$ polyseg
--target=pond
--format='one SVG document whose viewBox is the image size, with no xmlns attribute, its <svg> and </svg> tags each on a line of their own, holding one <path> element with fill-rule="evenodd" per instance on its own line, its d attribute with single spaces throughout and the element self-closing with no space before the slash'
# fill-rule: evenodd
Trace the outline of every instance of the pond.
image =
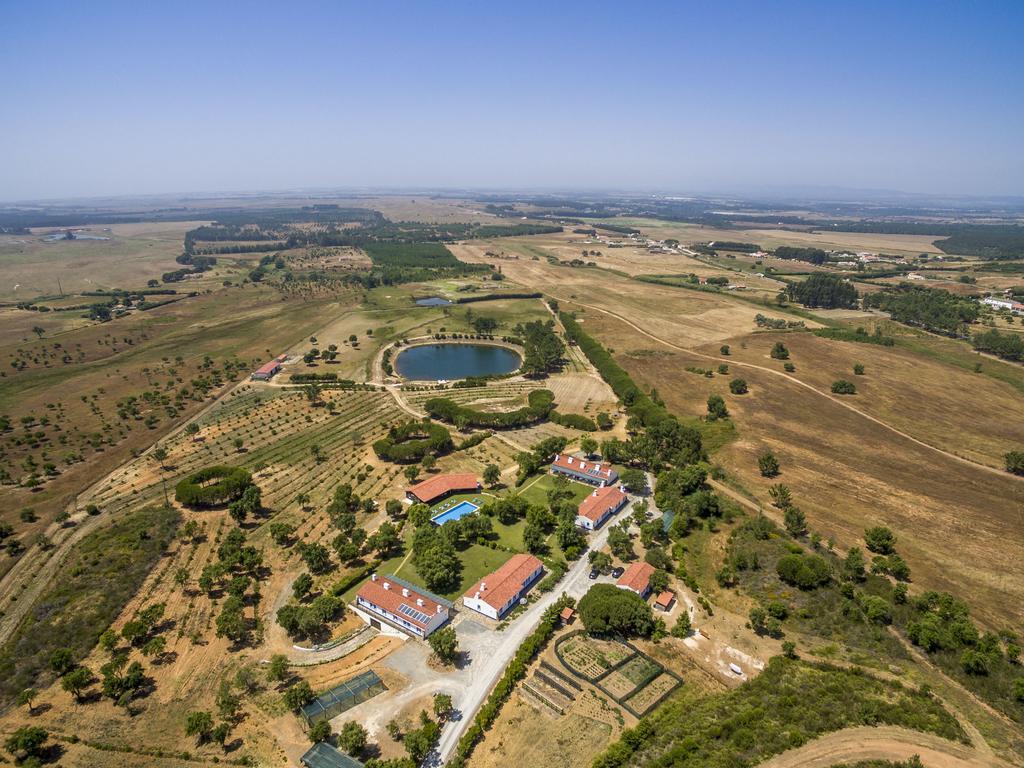
<svg viewBox="0 0 1024 768">
<path fill-rule="evenodd" d="M 453 380 L 476 376 L 499 375 L 513 372 L 520 367 L 522 360 L 518 352 L 505 347 L 489 344 L 438 343 L 414 346 L 400 352 L 395 360 L 395 368 L 398 374 L 407 379 L 424 381 Z"/>
<path fill-rule="evenodd" d="M 433 307 L 436 306 L 444 306 L 451 305 L 452 301 L 439 297 L 428 297 L 417 299 L 415 303 L 419 306 Z"/>
</svg>

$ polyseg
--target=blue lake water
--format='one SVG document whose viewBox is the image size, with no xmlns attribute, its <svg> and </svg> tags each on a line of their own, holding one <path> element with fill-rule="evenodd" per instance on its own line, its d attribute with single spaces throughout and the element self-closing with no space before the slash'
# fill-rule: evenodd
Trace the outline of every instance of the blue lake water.
<svg viewBox="0 0 1024 768">
<path fill-rule="evenodd" d="M 418 298 L 415 303 L 419 306 L 433 307 L 434 306 L 445 306 L 450 305 L 453 303 L 446 299 L 438 297 Z"/>
<path fill-rule="evenodd" d="M 438 343 L 411 347 L 400 352 L 396 358 L 394 365 L 398 374 L 406 379 L 424 381 L 452 380 L 475 376 L 498 375 L 509 373 L 518 369 L 522 361 L 520 355 L 513 350 L 500 346 L 484 344 Z"/>
</svg>

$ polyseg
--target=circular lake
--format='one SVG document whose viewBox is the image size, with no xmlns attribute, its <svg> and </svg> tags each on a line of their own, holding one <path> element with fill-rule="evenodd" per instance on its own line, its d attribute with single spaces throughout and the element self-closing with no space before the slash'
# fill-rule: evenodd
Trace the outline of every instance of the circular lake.
<svg viewBox="0 0 1024 768">
<path fill-rule="evenodd" d="M 395 369 L 399 375 L 407 379 L 424 381 L 453 380 L 476 376 L 500 375 L 516 371 L 523 361 L 516 351 L 502 346 L 483 344 L 439 343 L 414 346 L 401 351 L 395 360 Z"/>
</svg>

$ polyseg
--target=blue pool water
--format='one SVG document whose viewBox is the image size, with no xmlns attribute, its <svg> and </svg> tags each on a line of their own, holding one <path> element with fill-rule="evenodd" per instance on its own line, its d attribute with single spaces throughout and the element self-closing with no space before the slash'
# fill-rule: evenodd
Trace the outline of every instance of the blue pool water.
<svg viewBox="0 0 1024 768">
<path fill-rule="evenodd" d="M 437 525 L 442 525 L 451 520 L 456 520 L 462 517 L 477 511 L 478 506 L 468 501 L 462 501 L 432 518 L 430 521 Z"/>
</svg>

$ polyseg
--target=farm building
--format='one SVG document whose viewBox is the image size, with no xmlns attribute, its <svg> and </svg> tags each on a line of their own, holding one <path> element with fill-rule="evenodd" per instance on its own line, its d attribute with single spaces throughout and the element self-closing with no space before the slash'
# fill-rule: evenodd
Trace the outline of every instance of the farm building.
<svg viewBox="0 0 1024 768">
<path fill-rule="evenodd" d="M 655 600 L 654 605 L 655 609 L 667 612 L 671 612 L 676 600 L 674 593 L 669 590 L 665 590 L 659 594 Z"/>
<path fill-rule="evenodd" d="M 1009 310 L 1015 314 L 1024 311 L 1024 304 L 1014 300 L 989 297 L 981 300 L 981 303 L 986 305 L 995 309 L 1002 309 Z"/>
<path fill-rule="evenodd" d="M 393 576 L 381 577 L 375 573 L 360 588 L 356 595 L 355 609 L 374 628 L 383 629 L 382 623 L 415 637 L 426 638 L 447 622 L 452 603 Z"/>
<path fill-rule="evenodd" d="M 348 680 L 321 694 L 300 709 L 300 713 L 308 726 L 324 720 L 329 720 L 357 705 L 387 690 L 380 678 L 374 671 L 368 670 Z"/>
<path fill-rule="evenodd" d="M 300 764 L 306 768 L 362 768 L 363 764 L 340 751 L 326 742 L 317 742 L 300 757 Z"/>
<path fill-rule="evenodd" d="M 636 593 L 641 597 L 646 598 L 650 591 L 649 579 L 656 569 L 651 565 L 644 562 L 636 562 L 629 565 L 617 582 L 616 586 L 623 589 L 627 589 Z"/>
<path fill-rule="evenodd" d="M 556 454 L 551 466 L 551 473 L 565 475 L 572 479 L 598 486 L 611 485 L 617 481 L 618 475 L 610 464 L 590 461 L 569 455 Z"/>
<path fill-rule="evenodd" d="M 250 379 L 263 381 L 270 380 L 274 375 L 280 371 L 283 356 L 278 358 L 265 364 L 259 368 L 250 375 Z"/>
<path fill-rule="evenodd" d="M 474 492 L 480 489 L 480 483 L 474 475 L 466 473 L 467 474 L 456 474 L 438 475 L 415 485 L 407 489 L 406 494 L 410 501 L 431 504 L 443 499 L 454 493 L 467 492 Z"/>
<path fill-rule="evenodd" d="M 467 607 L 493 619 L 497 620 L 510 610 L 526 593 L 531 585 L 535 583 L 544 573 L 543 564 L 537 557 L 527 554 L 516 554 L 496 571 L 486 576 L 470 587 L 463 597 L 463 603 Z"/>
<path fill-rule="evenodd" d="M 597 530 L 609 518 L 621 509 L 628 502 L 628 497 L 619 487 L 603 486 L 596 489 L 580 503 L 576 518 L 576 524 L 580 527 L 590 531 Z"/>
</svg>

